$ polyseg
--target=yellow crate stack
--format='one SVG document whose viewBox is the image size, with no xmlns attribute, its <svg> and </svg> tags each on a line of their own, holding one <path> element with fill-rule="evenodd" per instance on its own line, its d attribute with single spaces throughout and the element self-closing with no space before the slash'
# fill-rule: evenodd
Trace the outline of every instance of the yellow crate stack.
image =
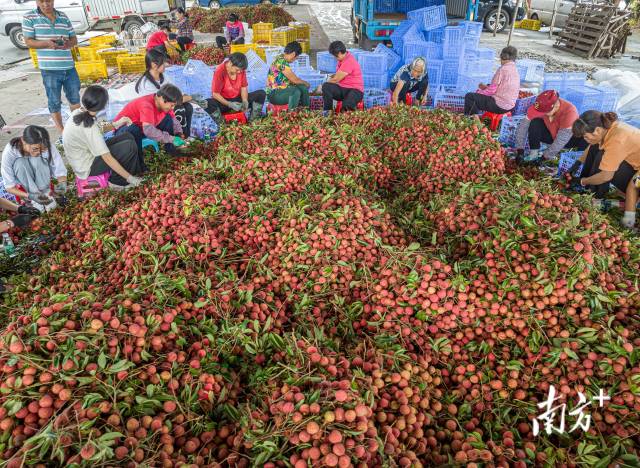
<svg viewBox="0 0 640 468">
<path fill-rule="evenodd" d="M 281 27 L 272 30 L 271 35 L 271 45 L 279 45 L 285 47 L 289 43 L 295 41 L 297 38 L 297 34 L 295 29 L 290 27 Z"/>
<path fill-rule="evenodd" d="M 87 46 L 83 47 L 78 47 L 78 60 L 83 61 L 90 61 L 101 60 L 98 54 L 99 48 L 92 46 Z"/>
<path fill-rule="evenodd" d="M 102 49 L 97 52 L 100 59 L 103 59 L 108 67 L 117 67 L 117 58 L 120 56 L 125 56 L 129 55 L 128 50 L 124 49 Z"/>
<path fill-rule="evenodd" d="M 107 78 L 108 76 L 107 66 L 104 60 L 94 60 L 90 61 L 80 61 L 76 62 L 76 69 L 81 80 L 85 80 Z"/>
<path fill-rule="evenodd" d="M 129 55 L 122 55 L 117 57 L 117 62 L 118 72 L 122 74 L 131 73 L 144 73 L 146 68 L 145 63 L 145 55 L 141 54 L 133 54 Z"/>
<path fill-rule="evenodd" d="M 246 54 L 249 50 L 253 50 L 256 51 L 258 47 L 258 45 L 253 43 L 251 44 L 232 44 L 230 47 L 230 53 L 234 53 L 238 52 Z"/>
<path fill-rule="evenodd" d="M 298 39 L 297 42 L 299 42 L 301 46 L 302 50 L 302 53 L 309 54 L 310 52 L 310 41 L 308 40 L 304 40 Z"/>
<path fill-rule="evenodd" d="M 253 35 L 253 43 L 270 43 L 271 37 L 271 32 L 273 29 L 273 23 L 256 23 L 252 25 Z"/>
<path fill-rule="evenodd" d="M 102 49 L 111 47 L 115 43 L 117 39 L 115 35 L 109 34 L 107 35 L 103 35 L 89 38 L 89 42 L 90 46 L 98 47 Z"/>
<path fill-rule="evenodd" d="M 520 24 L 515 26 L 522 29 L 532 30 L 535 31 L 539 31 L 541 27 L 541 21 L 537 20 L 527 19 L 525 19 L 519 22 Z"/>
<path fill-rule="evenodd" d="M 295 30 L 296 34 L 296 40 L 310 40 L 310 26 L 308 23 L 300 22 L 290 22 L 288 26 Z"/>
</svg>

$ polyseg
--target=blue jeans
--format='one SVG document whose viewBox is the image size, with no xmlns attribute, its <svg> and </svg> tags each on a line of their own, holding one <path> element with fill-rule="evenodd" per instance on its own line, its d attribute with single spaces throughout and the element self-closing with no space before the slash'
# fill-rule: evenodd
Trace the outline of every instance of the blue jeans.
<svg viewBox="0 0 640 468">
<path fill-rule="evenodd" d="M 70 105 L 76 105 L 80 103 L 80 91 L 81 85 L 79 77 L 75 68 L 65 70 L 41 70 L 42 78 L 48 100 L 48 108 L 51 113 L 59 113 L 61 110 L 61 92 L 64 88 L 65 95 Z"/>
</svg>

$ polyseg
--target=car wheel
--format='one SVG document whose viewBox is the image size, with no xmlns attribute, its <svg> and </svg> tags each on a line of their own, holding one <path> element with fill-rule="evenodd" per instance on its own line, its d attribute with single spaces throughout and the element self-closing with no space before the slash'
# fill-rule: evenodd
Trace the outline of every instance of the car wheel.
<svg viewBox="0 0 640 468">
<path fill-rule="evenodd" d="M 221 5 L 219 1 L 217 0 L 211 0 L 208 5 L 210 9 L 220 9 L 221 7 Z"/>
<path fill-rule="evenodd" d="M 287 3 L 290 5 L 297 5 L 299 1 L 300 0 L 287 0 Z"/>
<path fill-rule="evenodd" d="M 539 20 L 538 14 L 536 13 L 534 13 L 532 14 L 530 19 L 535 20 Z"/>
<path fill-rule="evenodd" d="M 141 26 L 145 23 L 142 19 L 136 18 L 131 18 L 124 24 L 123 30 L 128 33 L 130 37 L 145 37 L 141 30 Z"/>
<path fill-rule="evenodd" d="M 24 35 L 22 29 L 20 25 L 17 25 L 10 28 L 9 35 L 10 39 L 14 46 L 20 49 L 25 50 L 29 48 L 26 45 Z"/>
<path fill-rule="evenodd" d="M 504 30 L 510 22 L 510 17 L 508 13 L 504 10 L 501 11 L 499 21 L 498 18 L 498 9 L 494 9 L 489 12 L 485 17 L 484 22 L 484 27 L 489 31 L 493 31 L 497 24 L 497 32 L 500 32 Z"/>
</svg>

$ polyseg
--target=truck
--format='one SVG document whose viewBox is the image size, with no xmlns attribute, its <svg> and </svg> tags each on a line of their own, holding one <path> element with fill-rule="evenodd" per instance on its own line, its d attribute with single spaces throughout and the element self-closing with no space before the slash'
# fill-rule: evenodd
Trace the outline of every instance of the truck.
<svg viewBox="0 0 640 468">
<path fill-rule="evenodd" d="M 495 26 L 498 32 L 503 30 L 510 24 L 515 14 L 517 21 L 525 17 L 525 10 L 521 6 L 516 13 L 516 2 L 512 0 L 503 0 L 501 10 L 499 10 L 499 0 L 448 0 L 439 2 L 432 0 L 352 0 L 351 22 L 354 40 L 360 48 L 368 50 L 374 47 L 378 43 L 388 43 L 393 32 L 406 18 L 406 12 L 428 6 L 434 6 L 438 4 L 446 4 L 448 18 L 457 18 L 482 22 L 486 30 L 493 30 Z"/>
<path fill-rule="evenodd" d="M 69 17 L 77 34 L 82 34 L 90 30 L 126 31 L 132 33 L 139 29 L 144 23 L 149 22 L 157 23 L 162 20 L 167 20 L 171 18 L 171 10 L 185 6 L 185 0 L 55 0 L 55 8 L 64 13 Z M 36 8 L 36 0 L 1 0 L 0 5 L 0 35 L 8 36 L 15 47 L 22 49 L 27 49 L 21 29 L 22 18 L 25 13 Z"/>
</svg>

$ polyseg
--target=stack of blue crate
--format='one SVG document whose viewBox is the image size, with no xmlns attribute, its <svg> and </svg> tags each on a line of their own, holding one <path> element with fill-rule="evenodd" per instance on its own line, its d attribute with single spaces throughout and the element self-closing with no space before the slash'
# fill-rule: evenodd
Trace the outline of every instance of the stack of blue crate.
<svg viewBox="0 0 640 468">
<path fill-rule="evenodd" d="M 365 89 L 375 88 L 380 89 L 386 89 L 389 85 L 389 57 L 387 54 L 372 52 L 366 52 L 362 51 L 357 55 L 357 59 L 362 71 Z"/>
</svg>

